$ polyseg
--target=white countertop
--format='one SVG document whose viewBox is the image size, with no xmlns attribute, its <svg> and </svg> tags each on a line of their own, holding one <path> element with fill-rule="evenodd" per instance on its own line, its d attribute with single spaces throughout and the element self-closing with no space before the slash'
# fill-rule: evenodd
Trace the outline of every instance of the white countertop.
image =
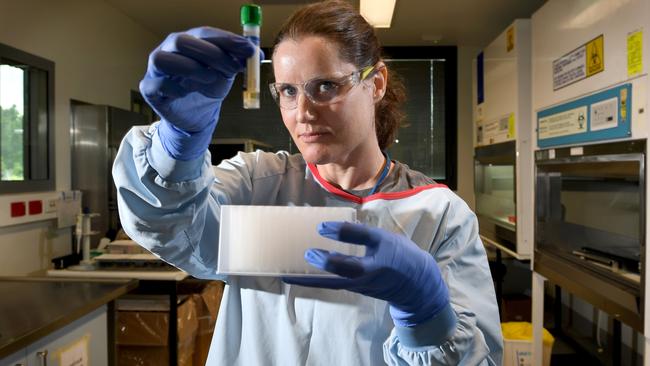
<svg viewBox="0 0 650 366">
<path fill-rule="evenodd" d="M 92 278 L 110 278 L 127 279 L 150 280 L 168 280 L 181 281 L 189 276 L 189 274 L 181 270 L 173 270 L 157 271 L 153 270 L 137 271 L 104 270 L 90 270 L 86 271 L 80 270 L 73 270 L 64 269 L 60 270 L 47 270 L 47 276 L 58 277 Z"/>
</svg>

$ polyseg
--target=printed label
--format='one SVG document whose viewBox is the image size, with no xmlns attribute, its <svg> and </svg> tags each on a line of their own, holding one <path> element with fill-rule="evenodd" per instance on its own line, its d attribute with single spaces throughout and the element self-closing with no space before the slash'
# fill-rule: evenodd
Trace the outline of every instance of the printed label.
<svg viewBox="0 0 650 366">
<path fill-rule="evenodd" d="M 539 139 L 543 139 L 574 134 L 579 133 L 586 132 L 586 129 L 587 106 L 577 108 L 548 116 L 539 119 L 539 128 L 538 133 Z"/>
<path fill-rule="evenodd" d="M 639 30 L 628 34 L 627 39 L 627 60 L 628 76 L 630 77 L 635 76 L 642 73 L 643 65 L 643 57 L 642 53 L 643 43 L 643 34 L 642 30 Z"/>
<path fill-rule="evenodd" d="M 514 124 L 514 113 L 502 116 L 501 118 L 488 122 L 478 124 L 477 129 L 477 145 L 489 145 L 503 142 L 513 140 L 515 137 L 516 130 Z"/>
<path fill-rule="evenodd" d="M 600 36 L 592 40 L 559 58 L 553 62 L 553 68 L 552 72 L 553 82 L 553 89 L 557 90 L 603 71 L 605 62 L 604 57 L 604 39 L 602 34 Z"/>
</svg>

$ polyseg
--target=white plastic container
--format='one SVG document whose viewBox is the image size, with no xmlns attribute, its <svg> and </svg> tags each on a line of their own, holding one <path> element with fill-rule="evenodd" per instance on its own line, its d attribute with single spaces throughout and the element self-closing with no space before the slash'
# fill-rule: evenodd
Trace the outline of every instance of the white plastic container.
<svg viewBox="0 0 650 366">
<path fill-rule="evenodd" d="M 275 206 L 233 206 L 221 207 L 218 268 L 219 274 L 262 276 L 335 276 L 329 273 L 318 270 L 307 263 L 304 258 L 305 251 L 310 248 L 319 248 L 349 255 L 361 256 L 365 254 L 365 246 L 339 242 L 320 236 L 317 230 L 319 223 L 325 221 L 341 221 L 356 222 L 356 212 L 353 208 L 333 207 L 297 207 Z"/>
</svg>

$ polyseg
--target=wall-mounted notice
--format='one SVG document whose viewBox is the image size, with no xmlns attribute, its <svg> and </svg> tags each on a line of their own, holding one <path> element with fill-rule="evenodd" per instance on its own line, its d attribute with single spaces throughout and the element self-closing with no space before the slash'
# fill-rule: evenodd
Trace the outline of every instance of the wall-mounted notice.
<svg viewBox="0 0 650 366">
<path fill-rule="evenodd" d="M 643 69 L 643 56 L 642 52 L 643 44 L 643 30 L 638 30 L 628 34 L 627 39 L 627 60 L 628 76 L 632 77 L 642 73 Z"/>
<path fill-rule="evenodd" d="M 515 116 L 513 112 L 509 114 L 504 115 L 495 120 L 483 122 L 481 121 L 477 122 L 477 146 L 483 146 L 514 140 L 516 137 Z"/>
<path fill-rule="evenodd" d="M 539 119 L 539 123 L 538 134 L 540 139 L 547 139 L 553 137 L 563 136 L 586 132 L 587 112 L 587 106 L 583 106 L 581 107 L 560 112 L 555 114 L 549 115 Z"/>
<path fill-rule="evenodd" d="M 85 335 L 75 342 L 67 347 L 59 353 L 59 366 L 90 366 L 89 358 L 88 345 L 90 335 Z"/>
<path fill-rule="evenodd" d="M 542 110 L 537 113 L 537 133 L 538 147 L 543 148 L 585 142 L 609 140 L 631 136 L 631 84 L 628 83 L 559 105 Z"/>
<path fill-rule="evenodd" d="M 554 61 L 552 73 L 553 79 L 553 89 L 557 90 L 603 71 L 605 62 L 604 55 L 604 37 L 601 35 L 582 45 Z"/>
</svg>

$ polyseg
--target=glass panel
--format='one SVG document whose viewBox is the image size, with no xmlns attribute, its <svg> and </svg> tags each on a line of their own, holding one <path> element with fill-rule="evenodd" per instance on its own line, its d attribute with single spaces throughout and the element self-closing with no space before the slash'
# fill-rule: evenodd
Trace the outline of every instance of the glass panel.
<svg viewBox="0 0 650 366">
<path fill-rule="evenodd" d="M 3 63 L 0 66 L 0 123 L 1 127 L 0 132 L 0 180 L 5 181 L 21 181 L 25 179 L 25 169 L 24 152 L 25 143 L 24 139 L 26 122 L 25 99 L 25 84 L 26 76 L 24 70 L 18 67 Z"/>
<path fill-rule="evenodd" d="M 641 179 L 641 164 L 644 156 L 640 155 L 637 160 L 598 161 L 588 161 L 560 164 L 539 165 L 537 179 L 536 244 L 541 249 L 569 257 L 587 259 L 594 264 L 638 273 L 642 240 L 641 229 L 643 194 L 643 183 Z"/>
<path fill-rule="evenodd" d="M 515 165 L 477 164 L 475 168 L 476 190 L 476 213 L 485 217 L 497 224 L 506 228 L 514 231 L 516 222 L 515 203 Z"/>
<path fill-rule="evenodd" d="M 407 103 L 405 103 L 406 125 L 398 130 L 397 139 L 388 151 L 392 159 L 398 160 L 436 180 L 446 180 L 445 125 L 445 88 L 444 60 L 423 60 L 387 60 L 386 64 L 402 78 L 407 92 Z"/>
</svg>

